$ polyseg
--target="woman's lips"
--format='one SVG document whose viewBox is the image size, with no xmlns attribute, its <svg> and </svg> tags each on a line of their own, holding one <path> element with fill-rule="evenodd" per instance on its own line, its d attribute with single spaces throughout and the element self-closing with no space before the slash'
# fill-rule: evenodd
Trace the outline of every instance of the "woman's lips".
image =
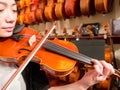
<svg viewBox="0 0 120 90">
<path fill-rule="evenodd" d="M 9 32 L 13 31 L 14 27 L 4 27 L 3 29 L 8 32 Z"/>
</svg>

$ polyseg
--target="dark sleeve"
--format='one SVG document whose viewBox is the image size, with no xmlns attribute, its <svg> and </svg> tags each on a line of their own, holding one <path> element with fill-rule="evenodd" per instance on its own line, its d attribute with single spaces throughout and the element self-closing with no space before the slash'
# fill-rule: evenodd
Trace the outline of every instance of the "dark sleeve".
<svg viewBox="0 0 120 90">
<path fill-rule="evenodd" d="M 36 63 L 30 62 L 23 71 L 22 74 L 26 84 L 27 90 L 48 90 L 48 89 L 50 86 L 46 75 L 44 71 L 40 70 L 40 65 Z"/>
</svg>

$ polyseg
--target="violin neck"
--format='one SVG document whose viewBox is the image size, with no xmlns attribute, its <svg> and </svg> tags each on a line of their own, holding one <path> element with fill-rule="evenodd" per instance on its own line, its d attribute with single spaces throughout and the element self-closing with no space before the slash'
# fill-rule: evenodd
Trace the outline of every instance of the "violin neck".
<svg viewBox="0 0 120 90">
<path fill-rule="evenodd" d="M 72 59 L 77 60 L 86 64 L 92 65 L 91 58 L 92 60 L 92 58 L 80 53 L 77 53 L 68 49 L 61 46 L 53 43 L 54 42 L 47 41 L 43 46 L 44 48 L 48 50 L 62 55 Z"/>
</svg>

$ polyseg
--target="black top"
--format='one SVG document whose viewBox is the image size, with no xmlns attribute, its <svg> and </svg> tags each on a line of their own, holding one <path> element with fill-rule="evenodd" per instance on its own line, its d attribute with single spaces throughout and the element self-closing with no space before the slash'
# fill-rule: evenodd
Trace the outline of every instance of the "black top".
<svg viewBox="0 0 120 90">
<path fill-rule="evenodd" d="M 26 84 L 27 89 L 25 90 L 48 90 L 48 89 L 50 86 L 46 75 L 44 71 L 40 70 L 40 65 L 36 63 L 30 62 L 23 71 L 22 74 Z"/>
</svg>

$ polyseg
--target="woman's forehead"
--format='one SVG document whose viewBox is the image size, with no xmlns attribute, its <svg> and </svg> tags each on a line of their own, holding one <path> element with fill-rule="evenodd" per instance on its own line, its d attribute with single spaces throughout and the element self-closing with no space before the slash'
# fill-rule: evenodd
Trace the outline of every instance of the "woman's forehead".
<svg viewBox="0 0 120 90">
<path fill-rule="evenodd" d="M 11 6 L 9 7 L 13 6 L 16 6 L 16 4 L 15 0 L 0 0 L 0 4 L 7 6 Z"/>
<path fill-rule="evenodd" d="M 15 4 L 17 2 L 14 0 L 0 0 L 0 3 L 12 4 Z"/>
</svg>

